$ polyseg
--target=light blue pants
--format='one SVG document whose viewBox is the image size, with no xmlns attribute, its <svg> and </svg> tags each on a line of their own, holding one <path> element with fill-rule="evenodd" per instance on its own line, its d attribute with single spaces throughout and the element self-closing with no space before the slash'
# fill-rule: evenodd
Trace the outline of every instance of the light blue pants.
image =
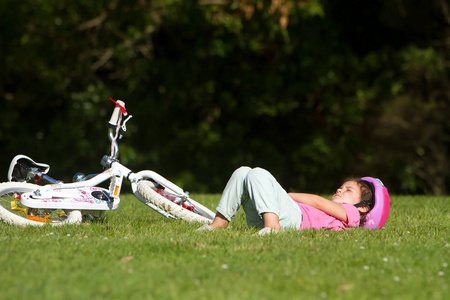
<svg viewBox="0 0 450 300">
<path fill-rule="evenodd" d="M 246 220 L 249 227 L 255 226 L 260 228 L 264 228 L 264 222 L 261 214 L 269 212 L 275 213 L 279 218 L 281 228 L 292 228 L 299 229 L 302 221 L 302 214 L 300 208 L 268 171 L 260 168 L 240 167 L 233 173 L 224 190 L 220 201 L 217 208 L 217 212 L 221 213 L 229 222 L 234 218 L 240 206 L 242 206 L 246 215 Z"/>
</svg>

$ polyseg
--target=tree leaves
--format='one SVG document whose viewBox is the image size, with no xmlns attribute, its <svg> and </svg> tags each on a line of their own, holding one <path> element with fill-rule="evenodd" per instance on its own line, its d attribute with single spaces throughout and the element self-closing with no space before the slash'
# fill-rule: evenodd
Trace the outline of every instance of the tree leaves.
<svg viewBox="0 0 450 300">
<path fill-rule="evenodd" d="M 382 1 L 348 7 L 347 1 L 130 1 L 126 2 L 114 1 L 5 1 L 0 4 L 0 24 L 5 29 L 2 33 L 0 88 L 0 137 L 2 145 L 1 166 L 6 169 L 12 156 L 20 152 L 51 164 L 55 177 L 70 178 L 79 166 L 93 172 L 99 171 L 98 160 L 108 149 L 106 125 L 110 110 L 108 98 L 123 99 L 134 116 L 126 136 L 121 142 L 121 158 L 133 169 L 152 169 L 181 184 L 188 183 L 188 190 L 219 192 L 234 169 L 241 165 L 262 166 L 272 171 L 283 185 L 298 191 L 323 192 L 332 190 L 347 176 L 378 175 L 395 192 L 412 192 L 445 193 L 450 174 L 443 166 L 448 165 L 449 131 L 448 73 L 445 40 L 445 16 L 440 13 L 440 1 L 434 0 L 426 9 L 409 1 L 402 2 Z M 410 27 L 411 21 L 422 25 Z"/>
</svg>

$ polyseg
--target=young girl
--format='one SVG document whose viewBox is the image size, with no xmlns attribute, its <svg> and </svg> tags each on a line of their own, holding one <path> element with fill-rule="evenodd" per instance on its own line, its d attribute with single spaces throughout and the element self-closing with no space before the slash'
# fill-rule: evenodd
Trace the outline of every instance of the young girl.
<svg viewBox="0 0 450 300">
<path fill-rule="evenodd" d="M 360 226 L 366 215 L 374 205 L 374 193 L 370 183 L 359 179 L 351 180 L 344 183 L 332 197 L 331 201 L 317 195 L 300 193 L 287 193 L 269 172 L 260 168 L 241 167 L 233 173 L 224 190 L 217 208 L 217 214 L 211 224 L 202 226 L 198 230 L 209 230 L 225 228 L 234 217 L 240 206 L 242 206 L 246 215 L 247 226 L 263 228 L 259 231 L 260 235 L 278 231 L 283 228 L 287 229 L 292 228 L 302 230 L 310 228 L 340 230 L 347 228 Z"/>
</svg>

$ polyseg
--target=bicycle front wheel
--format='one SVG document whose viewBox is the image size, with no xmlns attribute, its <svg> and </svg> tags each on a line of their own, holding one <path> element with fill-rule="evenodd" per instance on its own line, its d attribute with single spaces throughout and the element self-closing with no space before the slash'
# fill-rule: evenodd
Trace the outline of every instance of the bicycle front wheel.
<svg viewBox="0 0 450 300">
<path fill-rule="evenodd" d="M 167 194 L 162 190 L 157 189 L 151 181 L 142 180 L 137 185 L 137 191 L 143 198 L 162 210 L 177 218 L 181 219 L 188 222 L 195 222 L 209 224 L 212 222 L 215 214 L 207 208 L 191 199 L 184 201 L 171 195 Z"/>
<path fill-rule="evenodd" d="M 70 210 L 72 211 L 57 209 L 49 209 L 33 208 L 27 207 L 20 202 L 21 196 L 24 193 L 30 192 L 40 187 L 34 184 L 15 182 L 7 182 L 5 183 L 0 183 L 0 219 L 7 224 L 25 226 L 42 226 L 46 224 L 57 225 L 80 223 L 82 219 L 81 211 L 77 210 Z"/>
</svg>

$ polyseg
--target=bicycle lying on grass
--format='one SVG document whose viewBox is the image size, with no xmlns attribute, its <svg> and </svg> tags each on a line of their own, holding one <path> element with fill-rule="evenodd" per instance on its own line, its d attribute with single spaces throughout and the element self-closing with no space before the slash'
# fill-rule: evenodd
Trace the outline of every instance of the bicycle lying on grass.
<svg viewBox="0 0 450 300">
<path fill-rule="evenodd" d="M 37 163 L 25 155 L 19 155 L 13 158 L 9 168 L 8 177 L 9 182 L 0 183 L 0 219 L 8 224 L 41 226 L 45 224 L 57 225 L 79 223 L 85 220 L 103 217 L 106 211 L 117 209 L 120 202 L 119 197 L 124 176 L 129 180 L 134 196 L 144 204 L 168 218 L 181 219 L 190 222 L 211 223 L 214 216 L 213 212 L 199 203 L 189 198 L 189 194 L 176 185 L 155 172 L 146 170 L 135 173 L 120 163 L 117 158 L 119 150 L 118 142 L 126 131 L 126 124 L 132 116 L 127 113 L 124 102 L 111 100 L 116 104 L 109 123 L 109 137 L 111 141 L 111 155 L 102 157 L 101 165 L 107 169 L 101 174 L 86 176 L 80 173 L 75 174 L 73 183 L 63 183 L 47 175 L 50 168 L 48 164 Z M 110 179 L 109 189 L 96 186 Z"/>
</svg>

